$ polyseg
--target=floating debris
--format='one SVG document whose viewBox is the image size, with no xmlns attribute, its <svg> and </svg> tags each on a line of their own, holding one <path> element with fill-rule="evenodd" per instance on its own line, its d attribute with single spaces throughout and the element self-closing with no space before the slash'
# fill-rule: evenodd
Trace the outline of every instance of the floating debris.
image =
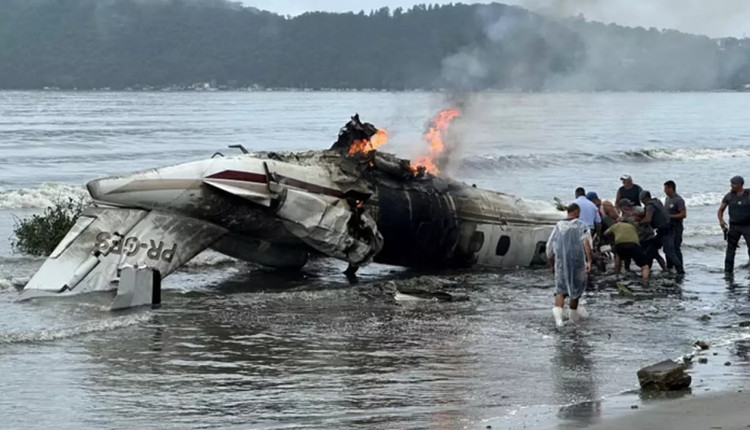
<svg viewBox="0 0 750 430">
<path fill-rule="evenodd" d="M 701 350 L 705 350 L 709 349 L 709 345 L 707 342 L 700 340 L 699 340 L 695 342 L 694 346 L 701 349 Z"/>
</svg>

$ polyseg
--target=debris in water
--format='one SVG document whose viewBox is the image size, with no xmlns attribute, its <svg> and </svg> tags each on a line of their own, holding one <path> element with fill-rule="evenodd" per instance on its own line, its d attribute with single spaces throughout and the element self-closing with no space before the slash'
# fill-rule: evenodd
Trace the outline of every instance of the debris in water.
<svg viewBox="0 0 750 430">
<path fill-rule="evenodd" d="M 618 294 L 621 296 L 631 297 L 634 295 L 632 291 L 626 286 L 624 284 L 618 283 L 617 282 Z"/>
<path fill-rule="evenodd" d="M 468 296 L 445 291 L 441 290 L 445 288 L 457 287 L 457 284 L 431 277 L 421 277 L 412 279 L 395 281 L 387 281 L 379 287 L 386 293 L 392 294 L 397 301 L 418 301 L 425 300 L 451 302 L 462 301 L 469 301 Z"/>
<path fill-rule="evenodd" d="M 706 342 L 701 340 L 697 340 L 694 345 L 702 350 L 706 350 L 709 349 L 709 344 Z"/>
<path fill-rule="evenodd" d="M 637 374 L 641 388 L 645 390 L 673 391 L 688 388 L 691 383 L 691 376 L 685 372 L 685 365 L 676 362 L 672 360 L 666 360 L 659 363 L 640 369 Z"/>
<path fill-rule="evenodd" d="M 705 314 L 698 318 L 699 321 L 703 322 L 707 322 L 711 320 L 712 319 L 710 315 L 707 315 Z"/>
</svg>

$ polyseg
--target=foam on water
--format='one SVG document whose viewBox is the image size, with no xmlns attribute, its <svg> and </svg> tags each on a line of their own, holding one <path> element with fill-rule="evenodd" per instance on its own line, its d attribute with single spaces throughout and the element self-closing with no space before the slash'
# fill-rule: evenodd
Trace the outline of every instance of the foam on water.
<svg viewBox="0 0 750 430">
<path fill-rule="evenodd" d="M 690 196 L 684 197 L 685 202 L 688 207 L 713 206 L 719 207 L 723 198 L 726 193 L 724 192 L 709 192 L 707 193 L 700 193 Z"/>
<path fill-rule="evenodd" d="M 548 153 L 535 153 L 520 155 L 489 154 L 485 155 L 471 156 L 461 160 L 461 164 L 465 167 L 491 170 L 513 168 L 533 168 L 559 166 L 574 163 L 610 162 L 608 163 L 627 162 L 689 161 L 698 160 L 718 160 L 750 157 L 750 147 L 736 147 L 734 148 L 706 148 L 644 149 L 624 151 L 617 151 L 600 153 L 582 152 Z"/>
<path fill-rule="evenodd" d="M 77 200 L 83 198 L 87 198 L 88 194 L 84 187 L 75 185 L 56 183 L 45 183 L 37 187 L 17 189 L 0 189 L 0 209 L 43 209 L 53 205 L 57 201 L 66 201 L 69 199 Z"/>
<path fill-rule="evenodd" d="M 227 264 L 232 264 L 238 262 L 238 260 L 215 251 L 211 250 L 206 250 L 196 256 L 187 263 L 186 262 L 185 267 L 198 267 L 215 266 Z"/>
<path fill-rule="evenodd" d="M 28 277 L 10 277 L 8 278 L 0 278 L 0 292 L 10 291 L 14 291 L 15 289 L 22 288 L 32 278 Z"/>
<path fill-rule="evenodd" d="M 105 319 L 96 319 L 79 325 L 62 328 L 55 328 L 32 331 L 20 332 L 0 332 L 0 344 L 28 343 L 45 342 L 54 341 L 93 333 L 110 331 L 143 323 L 149 320 L 152 315 L 148 312 L 143 312 L 120 317 Z"/>
</svg>

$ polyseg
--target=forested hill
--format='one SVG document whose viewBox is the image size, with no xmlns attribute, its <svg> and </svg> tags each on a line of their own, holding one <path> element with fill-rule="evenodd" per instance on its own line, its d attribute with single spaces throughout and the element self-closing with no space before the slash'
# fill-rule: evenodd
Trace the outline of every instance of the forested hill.
<svg viewBox="0 0 750 430">
<path fill-rule="evenodd" d="M 187 86 L 203 81 L 221 87 L 379 89 L 399 90 L 412 89 L 617 90 L 695 90 L 740 89 L 750 82 L 750 39 L 714 39 L 667 30 L 628 28 L 585 21 L 584 17 L 556 20 L 503 4 L 482 5 L 418 6 L 408 10 L 381 10 L 358 14 L 312 13 L 290 18 L 220 0 L 0 0 L 0 89 L 26 89 L 53 87 L 68 89 Z"/>
</svg>

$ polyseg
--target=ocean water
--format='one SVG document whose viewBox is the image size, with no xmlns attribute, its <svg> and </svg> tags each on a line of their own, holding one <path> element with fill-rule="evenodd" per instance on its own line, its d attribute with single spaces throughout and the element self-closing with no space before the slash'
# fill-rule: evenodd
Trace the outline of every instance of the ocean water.
<svg viewBox="0 0 750 430">
<path fill-rule="evenodd" d="M 688 205 L 684 247 L 687 275 L 681 282 L 657 270 L 650 289 L 637 298 L 619 297 L 614 276 L 600 277 L 586 298 L 591 320 L 556 332 L 551 318 L 552 280 L 547 270 L 420 272 L 379 265 L 364 268 L 357 284 L 351 286 L 341 274 L 343 263 L 316 259 L 299 273 L 272 272 L 207 251 L 165 281 L 164 308 L 111 313 L 103 310 L 109 296 L 95 296 L 83 301 L 13 302 L 13 297 L 44 260 L 12 253 L 10 240 L 15 219 L 39 212 L 56 199 L 86 195 L 83 186 L 89 179 L 235 152 L 226 146 L 240 143 L 251 150 L 299 150 L 327 148 L 352 114 L 389 131 L 390 141 L 383 149 L 411 159 L 426 152 L 420 137 L 430 116 L 452 105 L 444 95 L 417 93 L 98 93 L 0 92 L 0 385 L 3 428 L 486 428 L 541 428 L 545 425 L 584 425 L 608 415 L 606 401 L 638 386 L 635 372 L 643 365 L 689 352 L 696 338 L 728 342 L 730 356 L 735 340 L 748 331 L 736 325 L 750 317 L 750 271 L 740 267 L 734 279 L 723 279 L 724 243 L 715 213 L 733 175 L 750 176 L 750 97 L 741 93 L 628 94 L 485 94 L 462 99 L 463 115 L 450 131 L 457 146 L 444 173 L 472 184 L 550 205 L 554 197 L 570 200 L 577 186 L 597 191 L 603 199 L 613 199 L 622 173 L 632 174 L 637 183 L 663 198 L 662 183 L 673 179 Z M 459 303 L 399 303 L 377 286 L 380 281 L 419 278 L 450 282 L 471 300 Z M 693 391 L 743 383 L 749 372 L 739 351 L 736 366 L 710 370 L 711 379 L 695 379 Z M 738 251 L 738 265 L 746 263 L 747 246 Z M 709 323 L 697 321 L 704 313 L 713 316 Z"/>
</svg>

